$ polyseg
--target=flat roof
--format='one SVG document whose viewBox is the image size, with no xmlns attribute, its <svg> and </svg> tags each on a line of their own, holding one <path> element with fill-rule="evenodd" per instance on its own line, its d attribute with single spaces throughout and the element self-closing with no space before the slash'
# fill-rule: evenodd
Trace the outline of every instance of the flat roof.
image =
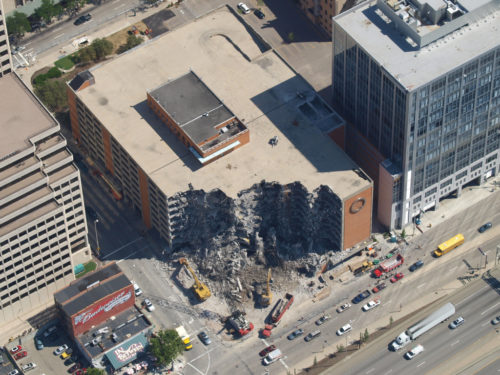
<svg viewBox="0 0 500 375">
<path fill-rule="evenodd" d="M 30 138 L 58 125 L 47 111 L 38 101 L 30 91 L 15 74 L 8 74 L 0 78 L 0 159 L 17 151 L 23 150 L 33 145 L 29 141 Z"/>
<path fill-rule="evenodd" d="M 410 44 L 405 37 L 382 12 L 377 6 L 375 2 L 367 1 L 335 17 L 334 22 L 353 38 L 360 46 L 365 51 L 403 86 L 408 90 L 412 90 L 427 83 L 460 66 L 480 55 L 497 47 L 499 43 L 500 15 L 498 1 L 496 11 L 483 18 L 479 18 L 472 24 L 462 27 L 430 44 L 420 48 Z M 469 3 L 460 1 L 465 4 Z"/>
<path fill-rule="evenodd" d="M 359 177 L 353 170 L 359 168 L 334 142 L 320 131 L 315 124 L 322 124 L 328 117 L 333 124 L 337 119 L 319 103 L 321 99 L 304 79 L 296 74 L 272 51 L 262 53 L 257 40 L 227 8 L 223 6 L 208 15 L 142 45 L 134 50 L 92 69 L 95 84 L 75 93 L 160 189 L 168 196 L 188 189 L 189 183 L 196 189 L 210 190 L 220 188 L 229 196 L 236 197 L 239 192 L 263 180 L 284 184 L 301 181 L 310 192 L 322 185 L 327 185 L 342 198 L 351 196 L 371 185 L 371 181 Z M 193 70 L 220 100 L 246 125 L 250 132 L 250 143 L 201 168 L 193 155 L 157 117 L 146 104 L 146 91 L 184 74 Z M 268 143 L 273 136 L 278 136 L 278 145 L 274 148 Z"/>
<path fill-rule="evenodd" d="M 112 263 L 74 281 L 68 286 L 54 293 L 54 298 L 56 303 L 60 304 L 64 312 L 69 316 L 73 315 L 112 293 L 122 289 L 131 284 L 130 280 L 124 275 L 119 267 L 116 263 Z"/>
<path fill-rule="evenodd" d="M 231 119 L 235 116 L 193 72 L 190 72 L 172 81 L 166 83 L 151 91 L 150 94 L 194 142 L 198 144 L 218 134 L 216 126 Z"/>
</svg>

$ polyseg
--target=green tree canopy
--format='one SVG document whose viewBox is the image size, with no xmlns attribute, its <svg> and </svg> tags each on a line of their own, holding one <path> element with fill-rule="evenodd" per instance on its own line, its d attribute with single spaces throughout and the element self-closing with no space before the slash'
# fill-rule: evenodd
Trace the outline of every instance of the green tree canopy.
<svg viewBox="0 0 500 375">
<path fill-rule="evenodd" d="M 110 54 L 113 50 L 113 43 L 105 39 L 96 39 L 92 42 L 91 46 L 95 51 L 96 59 L 99 60 L 103 59 L 105 57 Z"/>
<path fill-rule="evenodd" d="M 184 344 L 178 334 L 175 330 L 169 329 L 171 330 L 167 330 L 159 331 L 156 335 L 156 337 L 152 337 L 150 340 L 149 350 L 153 356 L 157 357 L 157 365 L 164 366 L 170 364 L 174 359 L 184 351 Z"/>
<path fill-rule="evenodd" d="M 42 0 L 42 4 L 35 10 L 35 14 L 47 23 L 50 23 L 53 17 L 56 16 L 58 11 L 54 4 L 53 0 Z"/>
<path fill-rule="evenodd" d="M 52 80 L 48 80 L 39 84 L 35 85 L 35 93 L 49 110 L 53 112 L 60 110 L 66 106 L 67 106 L 67 102 L 66 85 L 60 81 Z"/>
<path fill-rule="evenodd" d="M 95 368 L 88 368 L 86 374 L 89 375 L 104 375 L 106 374 L 104 370 L 99 369 Z"/>
<path fill-rule="evenodd" d="M 8 33 L 11 35 L 20 36 L 27 32 L 31 31 L 31 26 L 26 15 L 23 13 L 15 11 L 13 15 L 8 17 L 6 21 Z"/>
</svg>

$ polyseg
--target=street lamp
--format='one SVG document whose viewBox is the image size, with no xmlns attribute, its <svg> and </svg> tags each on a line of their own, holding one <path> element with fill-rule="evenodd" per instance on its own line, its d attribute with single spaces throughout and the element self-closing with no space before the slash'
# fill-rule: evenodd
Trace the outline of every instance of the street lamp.
<svg viewBox="0 0 500 375">
<path fill-rule="evenodd" d="M 100 220 L 96 219 L 94 221 L 95 234 L 96 238 L 96 242 L 97 246 L 96 249 L 97 257 L 99 257 L 100 246 L 99 245 L 99 241 L 97 229 L 97 224 L 99 221 Z"/>
</svg>

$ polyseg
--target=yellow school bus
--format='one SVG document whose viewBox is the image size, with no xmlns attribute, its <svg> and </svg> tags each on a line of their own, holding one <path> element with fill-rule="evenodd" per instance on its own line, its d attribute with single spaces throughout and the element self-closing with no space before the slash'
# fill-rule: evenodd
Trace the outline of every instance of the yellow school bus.
<svg viewBox="0 0 500 375">
<path fill-rule="evenodd" d="M 445 254 L 459 246 L 463 244 L 465 240 L 463 235 L 462 234 L 458 234 L 453 237 L 439 245 L 437 250 L 434 251 L 434 254 L 438 257 L 443 256 L 441 255 Z"/>
</svg>

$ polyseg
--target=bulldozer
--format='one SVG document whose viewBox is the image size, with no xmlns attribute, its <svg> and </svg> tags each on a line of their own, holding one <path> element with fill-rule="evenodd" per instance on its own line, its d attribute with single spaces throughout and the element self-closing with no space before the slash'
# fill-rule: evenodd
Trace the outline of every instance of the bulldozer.
<svg viewBox="0 0 500 375">
<path fill-rule="evenodd" d="M 268 271 L 266 286 L 266 289 L 262 292 L 260 300 L 261 300 L 261 305 L 266 307 L 270 305 L 272 301 L 272 293 L 270 289 L 271 272 L 271 268 L 269 268 Z"/>
<path fill-rule="evenodd" d="M 180 264 L 185 266 L 191 274 L 195 282 L 194 283 L 192 287 L 193 291 L 198 299 L 201 301 L 205 301 L 206 300 L 211 296 L 211 293 L 208 287 L 198 279 L 194 271 L 190 266 L 186 258 L 180 258 L 179 261 Z"/>
</svg>

